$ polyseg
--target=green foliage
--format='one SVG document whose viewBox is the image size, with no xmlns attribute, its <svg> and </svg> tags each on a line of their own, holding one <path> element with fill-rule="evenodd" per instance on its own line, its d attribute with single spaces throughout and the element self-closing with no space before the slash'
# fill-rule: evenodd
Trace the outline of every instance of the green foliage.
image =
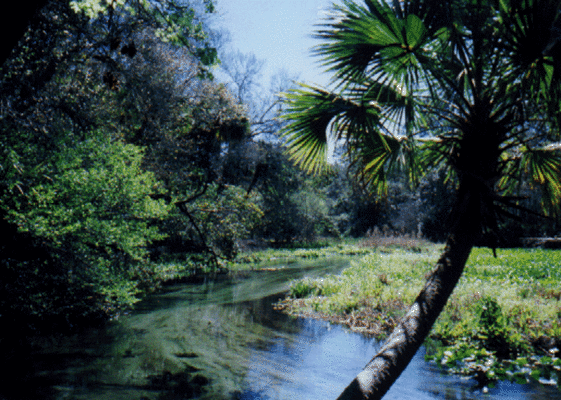
<svg viewBox="0 0 561 400">
<path fill-rule="evenodd" d="M 273 241 L 276 245 L 287 246 L 295 241 L 301 243 L 307 242 L 312 243 L 322 236 L 333 237 L 340 237 L 340 232 L 337 219 L 338 210 L 333 209 L 336 199 L 345 195 L 331 189 L 330 177 L 326 175 L 320 176 L 310 176 L 305 174 L 294 165 L 283 152 L 283 147 L 268 143 L 259 143 L 257 148 L 247 148 L 254 154 L 258 151 L 262 153 L 256 167 L 251 184 L 246 183 L 252 190 L 258 192 L 260 206 L 264 213 L 264 217 L 259 225 L 254 231 L 254 235 Z"/>
<path fill-rule="evenodd" d="M 214 65 L 218 62 L 217 51 L 209 43 L 203 16 L 207 13 L 213 13 L 215 9 L 212 0 L 205 0 L 186 4 L 173 0 L 159 0 L 155 2 L 144 0 L 140 1 L 118 0 L 108 2 L 104 0 L 71 0 L 70 6 L 75 13 L 87 17 L 92 25 L 98 23 L 107 24 L 110 38 L 113 42 L 121 32 L 114 28 L 114 21 L 113 14 L 117 12 L 121 20 L 131 20 L 138 24 L 143 23 L 150 26 L 154 31 L 155 36 L 164 42 L 187 48 L 193 56 L 200 60 L 201 66 L 200 76 L 211 77 L 210 71 L 206 67 Z M 126 54 L 126 50 L 121 53 Z"/>
<path fill-rule="evenodd" d="M 514 339 L 515 335 L 511 335 L 507 326 L 507 322 L 500 306 L 495 299 L 488 297 L 483 297 L 477 305 L 476 314 L 478 317 L 479 334 L 477 339 L 482 342 L 481 347 L 485 348 L 492 351 L 502 358 L 507 358 L 512 356 L 511 351 L 515 356 L 517 352 L 516 343 L 512 343 L 512 339 Z"/>
<path fill-rule="evenodd" d="M 541 188 L 543 192 L 542 211 L 547 214 L 548 210 L 555 210 L 559 208 L 559 204 L 561 197 L 561 185 L 558 178 L 561 174 L 561 162 L 557 153 L 559 149 L 557 145 L 551 145 L 541 149 L 535 149 L 526 151 L 521 161 L 521 167 L 532 179 L 532 185 Z"/>
<path fill-rule="evenodd" d="M 379 123 L 379 110 L 369 105 L 375 98 L 362 98 L 358 96 L 349 99 L 335 95 L 320 89 L 304 87 L 308 90 L 294 90 L 284 96 L 289 107 L 285 113 L 284 117 L 292 121 L 284 129 L 288 150 L 294 160 L 310 172 L 320 172 L 326 168 L 327 146 L 328 140 L 333 136 L 335 140 L 343 140 L 343 132 L 365 132 L 367 144 L 356 141 L 349 143 L 348 151 L 354 155 L 353 162 L 359 160 L 364 167 L 363 176 L 366 181 L 381 185 L 379 195 L 388 191 L 385 182 L 387 171 L 384 166 L 389 161 L 397 156 L 400 145 L 400 140 L 378 131 L 376 127 Z"/>
<path fill-rule="evenodd" d="M 313 281 L 309 279 L 304 279 L 293 282 L 290 287 L 289 296 L 296 299 L 309 297 L 312 296 L 317 296 L 322 294 L 322 290 L 317 284 L 318 281 L 315 280 Z"/>
<path fill-rule="evenodd" d="M 8 187 L 0 198 L 0 207 L 7 223 L 17 227 L 18 237 L 31 237 L 47 255 L 33 259 L 33 247 L 27 259 L 20 257 L 5 260 L 4 271 L 9 275 L 18 270 L 27 277 L 26 286 L 12 282 L 10 292 L 22 303 L 5 305 L 42 310 L 32 312 L 46 315 L 68 313 L 67 318 L 76 318 L 66 307 L 82 309 L 79 313 L 104 313 L 109 315 L 136 302 L 139 294 L 138 283 L 148 277 L 143 265 L 147 258 L 146 246 L 152 241 L 164 237 L 152 223 L 167 216 L 169 209 L 161 200 L 154 200 L 149 196 L 158 192 L 158 186 L 152 174 L 141 170 L 142 152 L 138 147 L 112 140 L 99 133 L 93 137 L 74 145 L 70 142 L 48 157 L 38 167 L 27 170 L 26 165 L 34 165 L 34 151 L 25 154 L 26 146 L 20 146 L 23 153 L 17 171 L 6 174 L 12 178 L 6 183 Z M 91 300 L 81 308 L 75 298 L 81 293 L 88 293 Z M 40 281 L 52 283 L 61 293 L 55 294 Z M 21 176 L 25 175 L 25 182 L 18 180 Z M 67 300 L 78 304 L 65 304 Z"/>
<path fill-rule="evenodd" d="M 326 164 L 326 149 L 330 143 L 344 144 L 344 150 L 359 179 L 376 195 L 387 195 L 389 178 L 393 172 L 401 172 L 414 185 L 430 171 L 445 171 L 448 179 L 457 180 L 453 209 L 449 219 L 447 257 L 456 262 L 439 262 L 439 269 L 427 275 L 427 286 L 420 296 L 439 291 L 434 304 L 448 301 L 454 287 L 441 292 L 438 286 L 446 274 L 455 283 L 465 266 L 465 257 L 483 234 L 494 235 L 492 244 L 495 249 L 502 217 L 516 217 L 510 210 L 522 210 L 519 193 L 524 183 L 541 190 L 542 210 L 556 216 L 561 208 L 561 152 L 558 144 L 561 109 L 561 54 L 558 35 L 550 35 L 559 30 L 560 0 L 496 1 L 436 1 L 408 0 L 400 1 L 368 0 L 361 3 L 345 0 L 334 8 L 315 36 L 324 40 L 316 49 L 327 69 L 333 73 L 332 91 L 304 85 L 285 94 L 284 118 L 288 121 L 283 131 L 291 157 L 309 171 L 320 171 Z M 382 396 L 412 358 L 420 337 L 425 337 L 429 330 L 414 326 L 412 335 L 403 341 L 393 341 L 383 348 L 358 380 L 366 385 L 349 384 L 343 395 L 361 397 L 379 391 Z M 489 301 L 478 317 L 487 330 L 483 334 L 496 347 L 503 347 L 504 337 L 497 308 Z M 343 285 L 350 311 L 358 311 L 355 293 L 368 278 L 356 276 L 353 284 Z M 360 295 L 363 303 L 382 302 L 380 293 L 372 293 L 375 283 L 371 282 Z M 435 320 L 441 312 L 441 307 L 429 306 L 416 325 Z M 382 353 L 390 348 L 400 355 L 391 361 Z M 333 309 L 333 296 L 322 302 L 323 310 Z M 413 296 L 396 296 L 396 301 L 413 301 Z M 398 291 L 410 285 L 400 283 Z M 314 310 L 320 304 L 314 299 Z"/>
<path fill-rule="evenodd" d="M 110 317 L 137 301 L 143 293 L 154 289 L 160 279 L 168 279 L 150 261 L 177 244 L 186 269 L 204 271 L 204 263 L 236 255 L 238 239 L 246 237 L 261 214 L 256 197 L 249 198 L 242 187 L 228 184 L 222 170 L 231 149 L 250 138 L 245 110 L 222 85 L 211 82 L 209 68 L 217 62 L 217 51 L 210 45 L 207 13 L 215 11 L 212 0 L 185 2 L 165 0 L 155 2 L 122 0 L 112 1 L 78 0 L 67 2 L 51 1 L 33 17 L 28 30 L 2 69 L 0 87 L 6 104 L 0 115 L 0 263 L 3 273 L 1 302 L 4 318 L 59 319 L 62 325 L 87 316 Z M 184 203 L 188 216 L 177 207 Z"/>
<path fill-rule="evenodd" d="M 280 147 L 269 144 L 264 144 L 265 160 L 263 164 L 261 176 L 257 177 L 256 188 L 259 192 L 261 207 L 265 217 L 254 232 L 258 235 L 276 242 L 285 243 L 291 242 L 299 234 L 298 207 L 293 197 L 300 187 L 302 181 L 302 177 L 297 168 L 284 156 Z"/>
<path fill-rule="evenodd" d="M 455 373 L 474 377 L 480 384 L 493 387 L 497 380 L 510 380 L 524 384 L 530 379 L 549 383 L 553 375 L 560 376 L 557 366 L 561 364 L 558 358 L 549 356 L 559 351 L 555 348 L 546 350 L 546 356 L 530 355 L 533 351 L 524 336 L 510 326 L 497 301 L 490 297 L 484 297 L 477 303 L 476 308 L 477 326 L 471 326 L 472 334 L 459 337 L 451 344 L 439 347 L 427 354 L 426 359 L 438 361 L 442 366 Z"/>
<path fill-rule="evenodd" d="M 493 283 L 503 282 L 507 280 L 519 284 L 530 284 L 540 281 L 542 285 L 555 285 L 561 278 L 561 269 L 554 267 L 561 262 L 561 254 L 558 250 L 544 249 L 521 249 L 523 248 L 497 250 L 499 257 L 494 257 L 491 251 L 479 248 L 475 248 L 467 264 L 472 266 L 465 273 L 467 279 L 475 279 L 478 277 L 483 277 Z"/>
<path fill-rule="evenodd" d="M 148 226 L 151 219 L 164 217 L 168 211 L 161 201 L 152 200 L 148 195 L 156 193 L 157 187 L 153 174 L 143 172 L 140 168 L 143 153 L 136 146 L 123 144 L 98 137 L 77 144 L 75 148 L 63 150 L 53 157 L 52 164 L 37 171 L 36 183 L 28 188 L 28 194 L 18 202 L 21 207 L 7 211 L 10 221 L 18 225 L 20 232 L 29 232 L 46 240 L 54 247 L 74 245 L 72 251 L 79 259 L 84 253 L 84 262 L 88 264 L 100 261 L 96 258 L 90 259 L 91 254 L 103 254 L 124 253 L 132 260 L 141 260 L 145 255 L 143 248 L 147 242 L 161 237 L 154 227 Z"/>
<path fill-rule="evenodd" d="M 339 258 L 353 256 L 362 256 L 372 253 L 370 249 L 364 247 L 360 247 L 346 240 L 340 243 L 311 242 L 305 243 L 305 246 L 297 247 L 297 242 L 289 247 L 283 247 L 279 249 L 270 248 L 249 253 L 242 253 L 234 262 L 236 270 L 245 269 L 252 269 L 256 267 L 256 264 L 270 263 L 275 264 L 285 265 L 293 263 L 303 259 L 311 259 L 311 260 L 328 257 L 331 258 Z M 312 282 L 315 280 L 304 280 L 307 282 Z"/>
<path fill-rule="evenodd" d="M 339 276 L 327 276 L 319 279 L 294 282 L 290 288 L 298 288 L 293 293 L 301 295 L 305 293 L 323 296 L 319 299 L 309 298 L 303 303 L 307 308 L 313 301 L 315 310 L 327 313 L 331 315 L 350 308 L 360 311 L 371 309 L 380 309 L 384 311 L 386 318 L 394 318 L 403 313 L 404 304 L 413 301 L 415 294 L 422 285 L 424 274 L 430 270 L 430 266 L 436 255 L 434 247 L 429 253 L 419 255 L 398 249 L 387 250 L 383 253 L 365 247 L 363 251 L 370 254 L 355 262 Z M 403 305 L 395 307 L 396 300 Z M 411 269 L 413 263 L 417 268 Z"/>
<path fill-rule="evenodd" d="M 338 231 L 336 226 L 330 215 L 329 205 L 328 200 L 324 194 L 320 192 L 318 187 L 309 186 L 300 190 L 291 196 L 291 198 L 298 210 L 297 218 L 300 222 L 300 228 L 298 233 L 298 237 L 308 238 L 310 240 L 322 236 L 332 236 L 337 237 Z"/>
<path fill-rule="evenodd" d="M 212 245 L 224 258 L 233 259 L 238 252 L 237 241 L 249 237 L 250 233 L 264 215 L 255 201 L 247 199 L 245 190 L 239 187 L 229 185 L 224 187 L 213 183 L 203 196 L 190 203 L 191 214 L 201 222 L 199 227 L 208 244 Z"/>
</svg>

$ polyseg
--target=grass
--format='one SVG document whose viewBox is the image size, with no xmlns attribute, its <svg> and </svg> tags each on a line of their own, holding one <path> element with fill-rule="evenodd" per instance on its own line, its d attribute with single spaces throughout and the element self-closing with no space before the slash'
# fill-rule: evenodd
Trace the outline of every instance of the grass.
<svg viewBox="0 0 561 400">
<path fill-rule="evenodd" d="M 491 298 L 496 301 L 505 317 L 507 326 L 524 336 L 528 344 L 534 344 L 540 337 L 561 338 L 560 320 L 561 316 L 561 307 L 559 301 L 561 294 L 561 267 L 561 251 L 538 249 L 516 249 L 500 250 L 497 259 L 487 249 L 475 249 L 469 258 L 466 270 L 458 286 L 454 292 L 437 327 L 436 333 L 446 337 L 454 334 L 454 328 L 448 325 L 462 326 L 462 324 L 452 324 L 453 320 L 459 318 L 458 311 L 462 311 L 462 320 L 469 319 L 473 320 L 477 315 L 477 305 L 485 298 Z"/>
<path fill-rule="evenodd" d="M 438 247 L 434 246 L 420 253 L 396 248 L 374 251 L 370 248 L 369 253 L 339 275 L 330 275 L 316 279 L 306 279 L 292 283 L 289 297 L 284 304 L 287 311 L 293 314 L 304 315 L 311 315 L 337 321 L 350 321 L 350 328 L 381 338 L 391 329 L 413 301 L 424 283 L 424 275 L 430 271 L 438 256 Z"/>
<path fill-rule="evenodd" d="M 173 258 L 149 264 L 146 272 L 151 276 L 153 284 L 149 289 L 154 289 L 163 284 L 170 284 L 182 282 L 192 282 L 206 276 L 214 276 L 218 273 L 223 275 L 228 272 L 230 276 L 244 275 L 247 271 L 270 269 L 275 269 L 275 267 L 287 265 L 305 259 L 318 259 L 330 257 L 362 256 L 371 253 L 371 249 L 358 240 L 334 241 L 329 242 L 325 241 L 314 243 L 306 243 L 305 248 L 294 248 L 290 247 L 278 248 L 270 248 L 261 250 L 240 252 L 233 261 L 219 260 L 218 270 L 208 267 L 208 260 L 203 256 L 195 254 L 190 256 Z"/>
<path fill-rule="evenodd" d="M 230 270 L 235 272 L 239 271 L 259 269 L 268 264 L 272 266 L 276 264 L 288 264 L 303 259 L 317 259 L 338 256 L 359 256 L 371 253 L 371 249 L 365 247 L 356 241 L 345 241 L 347 242 L 336 243 L 320 248 L 313 246 L 306 248 L 292 248 L 270 249 L 242 253 L 232 262 L 229 263 L 225 266 Z"/>
<path fill-rule="evenodd" d="M 532 379 L 548 384 L 557 384 L 561 379 L 561 362 L 559 358 L 561 345 L 561 251 L 538 249 L 499 249 L 496 259 L 488 249 L 475 248 L 470 257 L 464 274 L 433 329 L 428 344 L 428 357 L 454 372 L 476 377 L 482 385 L 492 386 L 496 380 L 507 379 L 522 382 Z M 319 317 L 346 324 L 353 330 L 381 338 L 389 333 L 414 300 L 424 284 L 426 275 L 433 269 L 443 246 L 423 244 L 408 245 L 406 250 L 397 245 L 369 248 L 370 252 L 339 275 L 293 282 L 289 296 L 279 307 L 292 314 Z"/>
</svg>

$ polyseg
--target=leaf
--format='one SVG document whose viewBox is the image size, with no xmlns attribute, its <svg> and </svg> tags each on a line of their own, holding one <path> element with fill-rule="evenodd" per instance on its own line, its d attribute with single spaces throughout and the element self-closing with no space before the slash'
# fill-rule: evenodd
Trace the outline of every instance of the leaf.
<svg viewBox="0 0 561 400">
<path fill-rule="evenodd" d="M 359 175 L 362 181 L 367 185 L 372 187 L 374 192 L 380 196 L 386 196 L 388 191 L 387 180 L 387 176 L 388 172 L 399 164 L 401 152 L 405 139 L 398 139 L 387 135 L 383 135 L 372 132 L 371 133 L 365 132 L 359 140 L 349 142 L 349 151 L 353 160 L 352 164 L 360 167 Z"/>
<path fill-rule="evenodd" d="M 560 211 L 561 205 L 561 152 L 555 147 L 544 147 L 546 148 L 534 149 L 532 150 L 528 149 L 524 152 L 520 161 L 520 167 L 528 174 L 531 181 L 535 183 L 542 192 L 541 202 L 543 213 L 556 215 Z"/>
<path fill-rule="evenodd" d="M 337 17 L 325 24 L 316 37 L 326 42 L 314 48 L 314 53 L 322 57 L 324 66 L 335 73 L 335 78 L 348 83 L 374 73 L 386 70 L 399 71 L 405 66 L 416 64 L 416 52 L 419 56 L 424 53 L 421 48 L 429 39 L 423 22 L 417 15 L 409 15 L 406 20 L 398 19 L 390 6 L 383 2 L 368 2 L 368 9 L 353 2 L 345 1 L 342 6 L 336 6 L 335 10 Z"/>
<path fill-rule="evenodd" d="M 197 57 L 203 65 L 208 66 L 213 65 L 215 64 L 218 57 L 217 49 L 213 48 L 205 47 L 206 48 L 201 48 L 197 49 L 196 54 Z"/>
<path fill-rule="evenodd" d="M 371 129 L 378 124 L 379 117 L 377 108 L 370 104 L 361 104 L 341 96 L 333 94 L 321 89 L 301 84 L 302 89 L 296 89 L 285 94 L 284 98 L 287 105 L 283 118 L 290 121 L 282 131 L 282 135 L 286 140 L 286 144 L 293 159 L 303 166 L 307 170 L 311 172 L 318 172 L 326 167 L 327 144 L 331 131 L 334 140 L 338 140 L 350 134 L 356 134 L 367 127 Z"/>
<path fill-rule="evenodd" d="M 408 47 L 412 49 L 421 44 L 422 44 L 425 38 L 427 31 L 422 20 L 418 16 L 414 15 L 409 15 L 405 25 L 406 39 Z"/>
</svg>

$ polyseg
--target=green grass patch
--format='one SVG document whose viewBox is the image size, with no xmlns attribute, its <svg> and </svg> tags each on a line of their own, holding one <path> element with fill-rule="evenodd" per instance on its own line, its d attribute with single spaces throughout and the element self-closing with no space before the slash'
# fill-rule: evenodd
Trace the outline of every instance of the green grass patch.
<svg viewBox="0 0 561 400">
<path fill-rule="evenodd" d="M 304 260 L 310 260 L 334 257 L 361 256 L 369 254 L 373 251 L 360 242 L 353 240 L 331 244 L 324 247 L 310 246 L 306 248 L 282 248 L 278 249 L 271 248 L 262 250 L 240 253 L 233 261 L 219 260 L 218 271 L 209 267 L 208 259 L 203 255 L 196 254 L 186 257 L 171 258 L 161 262 L 148 264 L 149 273 L 153 276 L 153 280 L 157 282 L 170 283 L 192 279 L 200 275 L 210 275 L 216 272 L 222 273 L 228 271 L 234 274 L 271 267 L 286 266 Z"/>
<path fill-rule="evenodd" d="M 317 247 L 290 249 L 289 248 L 275 249 L 268 249 L 242 253 L 233 261 L 228 263 L 226 266 L 230 271 L 240 271 L 257 269 L 266 266 L 271 266 L 288 264 L 304 259 L 317 259 L 330 257 L 353 256 L 357 256 L 366 255 L 372 252 L 372 249 L 362 246 L 357 242 L 342 242 L 323 247 Z"/>
<path fill-rule="evenodd" d="M 373 318 L 372 311 L 376 312 L 377 317 L 372 327 L 376 336 L 384 335 L 384 331 L 375 326 L 383 320 L 395 320 L 405 313 L 408 304 L 412 303 L 424 283 L 424 277 L 430 271 L 438 256 L 437 246 L 433 246 L 430 250 L 419 253 L 399 249 L 369 250 L 369 254 L 359 260 L 352 263 L 351 267 L 345 270 L 339 275 L 330 275 L 315 279 L 308 279 L 292 282 L 289 296 L 301 300 L 287 306 L 292 314 L 305 314 L 312 311 L 324 316 L 337 318 L 344 317 L 351 313 L 356 315 L 367 314 Z"/>
<path fill-rule="evenodd" d="M 559 359 L 561 344 L 561 267 L 561 251 L 538 249 L 499 249 L 496 259 L 488 249 L 475 248 L 470 257 L 464 274 L 440 317 L 433 328 L 428 346 L 428 357 L 454 372 L 475 377 L 483 384 L 491 386 L 498 379 L 509 379 L 519 382 L 533 379 L 548 384 L 557 384 L 561 379 L 561 363 Z M 380 338 L 389 333 L 414 300 L 424 284 L 426 275 L 432 270 L 442 250 L 442 246 L 432 245 L 417 249 L 385 248 L 374 250 L 337 276 L 331 275 L 318 279 L 304 279 L 292 283 L 289 298 L 281 306 L 293 314 L 318 316 L 349 325 L 352 329 L 370 334 Z"/>
</svg>

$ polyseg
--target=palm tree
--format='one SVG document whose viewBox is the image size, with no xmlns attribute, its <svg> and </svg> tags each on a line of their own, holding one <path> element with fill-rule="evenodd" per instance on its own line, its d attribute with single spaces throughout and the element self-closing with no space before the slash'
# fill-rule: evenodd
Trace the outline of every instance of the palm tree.
<svg viewBox="0 0 561 400">
<path fill-rule="evenodd" d="M 341 394 L 340 399 L 379 399 L 387 392 L 422 344 L 458 282 L 472 248 L 483 232 L 497 233 L 498 220 L 521 210 L 518 190 L 522 184 L 541 190 L 543 212 L 555 216 L 561 202 L 561 150 L 559 129 L 561 121 L 561 0 L 364 0 L 363 6 L 344 0 L 334 11 L 318 31 L 316 36 L 325 41 L 314 50 L 333 74 L 332 91 L 305 85 L 286 93 L 284 118 L 288 120 L 284 135 L 291 156 L 310 172 L 326 168 L 326 151 L 329 142 L 343 143 L 347 156 L 360 170 L 359 178 L 377 194 L 386 193 L 388 172 L 398 170 L 406 174 L 414 184 L 428 171 L 444 167 L 457 184 L 455 205 L 451 211 L 449 233 L 444 251 L 415 302 L 377 354 Z"/>
</svg>

